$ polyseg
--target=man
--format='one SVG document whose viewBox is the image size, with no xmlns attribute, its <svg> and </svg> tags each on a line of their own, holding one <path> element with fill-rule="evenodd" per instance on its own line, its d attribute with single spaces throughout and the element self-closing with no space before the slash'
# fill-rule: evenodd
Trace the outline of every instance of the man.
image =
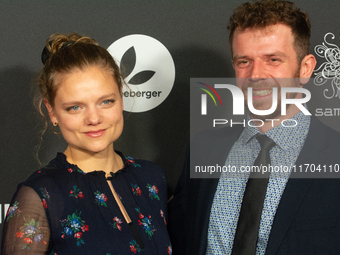
<svg viewBox="0 0 340 255">
<path fill-rule="evenodd" d="M 191 147 L 207 157 L 191 155 L 191 161 L 188 156 L 184 170 L 177 185 L 173 199 L 169 205 L 169 232 L 172 238 L 173 254 L 330 254 L 340 254 L 340 226 L 337 221 L 340 214 L 340 178 L 300 178 L 296 172 L 267 180 L 265 194 L 253 251 L 239 251 L 238 247 L 244 248 L 247 236 L 236 239 L 246 192 L 248 184 L 252 178 L 226 178 L 208 179 L 190 179 L 190 162 L 196 165 L 230 165 L 240 167 L 253 165 L 260 153 L 261 147 L 257 140 L 258 134 L 264 134 L 276 143 L 270 150 L 270 163 L 274 166 L 305 166 L 309 164 L 316 166 L 335 166 L 338 162 L 340 135 L 324 125 L 314 117 L 305 114 L 296 105 L 292 104 L 287 106 L 284 116 L 280 107 L 268 116 L 257 115 L 250 112 L 248 118 L 253 119 L 253 125 L 244 127 L 236 126 L 205 132 L 191 142 Z M 277 88 L 280 97 L 281 90 L 286 87 L 301 87 L 308 82 L 316 64 L 315 57 L 309 53 L 310 26 L 308 15 L 296 7 L 294 3 L 287 1 L 264 0 L 251 3 L 246 3 L 237 8 L 230 19 L 230 43 L 237 84 L 247 99 L 248 87 L 252 88 L 252 105 L 257 110 L 267 110 L 272 107 L 273 88 Z M 285 119 L 291 119 L 298 125 L 287 128 L 279 124 Z M 301 93 L 288 93 L 287 98 L 299 99 L 303 97 Z"/>
</svg>

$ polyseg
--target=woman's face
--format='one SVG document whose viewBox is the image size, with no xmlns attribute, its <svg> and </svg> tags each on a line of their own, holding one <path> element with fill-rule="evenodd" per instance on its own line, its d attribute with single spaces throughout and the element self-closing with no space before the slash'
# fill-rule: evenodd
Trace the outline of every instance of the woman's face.
<svg viewBox="0 0 340 255">
<path fill-rule="evenodd" d="M 64 138 L 68 144 L 68 149 L 74 152 L 80 151 L 94 153 L 102 152 L 111 147 L 114 141 L 118 139 L 122 132 L 123 128 L 123 101 L 117 84 L 109 71 L 96 67 L 89 67 L 84 70 L 77 70 L 69 74 L 62 75 L 60 84 L 56 94 L 53 108 L 44 100 L 52 123 L 59 122 L 60 129 Z"/>
</svg>

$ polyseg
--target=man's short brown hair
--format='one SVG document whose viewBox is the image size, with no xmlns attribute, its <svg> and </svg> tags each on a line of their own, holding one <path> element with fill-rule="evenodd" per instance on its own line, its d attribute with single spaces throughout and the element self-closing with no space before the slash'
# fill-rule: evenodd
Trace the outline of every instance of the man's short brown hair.
<svg viewBox="0 0 340 255">
<path fill-rule="evenodd" d="M 293 2 L 282 0 L 260 0 L 257 1 L 245 3 L 236 8 L 230 18 L 228 29 L 230 30 L 229 39 L 231 50 L 232 51 L 233 36 L 236 30 L 242 31 L 248 28 L 253 29 L 261 29 L 271 25 L 274 25 L 280 23 L 286 25 L 291 28 L 294 39 L 294 48 L 296 52 L 299 64 L 305 56 L 309 54 L 311 27 L 307 13 L 300 10 Z"/>
</svg>

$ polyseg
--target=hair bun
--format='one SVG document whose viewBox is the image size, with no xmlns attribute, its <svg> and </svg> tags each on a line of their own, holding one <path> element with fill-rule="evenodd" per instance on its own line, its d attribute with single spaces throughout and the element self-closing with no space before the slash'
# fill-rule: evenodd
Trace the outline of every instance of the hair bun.
<svg viewBox="0 0 340 255">
<path fill-rule="evenodd" d="M 98 44 L 95 40 L 88 37 L 83 37 L 75 33 L 71 33 L 67 35 L 65 35 L 57 33 L 50 36 L 47 40 L 46 45 L 43 50 L 41 56 L 41 60 L 44 65 L 50 57 L 53 54 L 69 46 L 79 42 L 91 44 L 98 45 Z"/>
<path fill-rule="evenodd" d="M 46 61 L 47 61 L 51 54 L 51 52 L 47 50 L 49 49 L 45 48 L 47 47 L 45 46 L 42 52 L 41 56 L 41 60 L 44 65 L 45 65 Z"/>
</svg>

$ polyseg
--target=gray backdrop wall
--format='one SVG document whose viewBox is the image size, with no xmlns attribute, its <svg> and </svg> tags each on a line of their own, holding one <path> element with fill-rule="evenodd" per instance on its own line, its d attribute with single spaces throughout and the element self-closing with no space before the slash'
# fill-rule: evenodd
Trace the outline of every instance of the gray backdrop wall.
<svg viewBox="0 0 340 255">
<path fill-rule="evenodd" d="M 40 59 L 41 51 L 48 36 L 57 32 L 64 33 L 75 32 L 95 38 L 101 46 L 107 48 L 115 41 L 125 36 L 139 34 L 150 36 L 163 44 L 171 54 L 175 67 L 175 77 L 172 90 L 166 99 L 157 107 L 146 112 L 125 114 L 125 127 L 122 137 L 115 143 L 115 148 L 122 151 L 127 155 L 154 161 L 166 170 L 170 194 L 172 193 L 183 166 L 185 154 L 189 141 L 189 92 L 190 78 L 205 77 L 233 77 L 228 41 L 227 22 L 234 7 L 244 1 L 234 0 L 167 1 L 161 0 L 69 1 L 45 1 L 41 0 L 23 1 L 18 0 L 8 1 L 4 0 L 0 2 L 0 128 L 0 233 L 8 204 L 18 184 L 40 167 L 34 156 L 34 148 L 39 142 L 37 133 L 41 128 L 32 105 L 31 88 L 38 73 L 42 66 Z M 324 43 L 325 47 L 332 48 L 333 60 L 329 60 L 321 54 L 317 57 L 318 67 L 327 62 L 334 62 L 333 69 L 327 80 L 337 82 L 336 77 L 338 71 L 340 27 L 339 18 L 340 2 L 336 0 L 296 0 L 296 4 L 309 13 L 312 25 L 311 52 L 315 53 L 315 47 Z M 44 137 L 44 143 L 39 153 L 39 158 L 44 165 L 56 155 L 56 151 L 63 151 L 65 147 L 62 137 L 54 135 L 49 128 Z M 330 110 L 339 106 L 339 96 L 326 98 L 324 94 L 327 85 L 315 86 L 310 87 L 314 95 L 323 101 Z M 339 127 L 339 113 L 334 116 L 322 116 L 322 121 L 336 129 Z M 334 38 L 330 35 L 325 38 L 326 33 L 332 33 Z M 311 109 L 319 107 L 312 104 Z"/>
</svg>

